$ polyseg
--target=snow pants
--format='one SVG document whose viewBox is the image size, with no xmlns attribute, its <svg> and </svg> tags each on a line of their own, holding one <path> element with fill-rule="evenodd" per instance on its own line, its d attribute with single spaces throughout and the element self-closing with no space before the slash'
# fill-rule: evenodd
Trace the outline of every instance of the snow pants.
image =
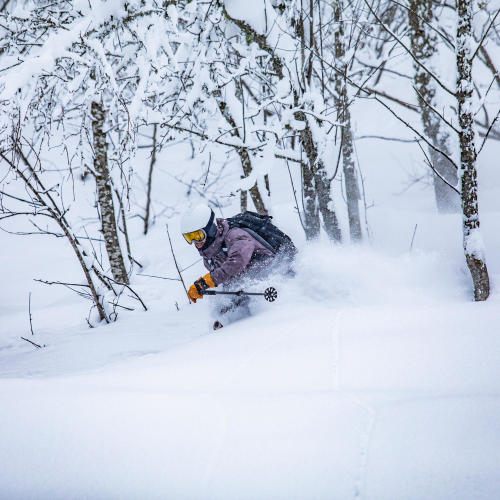
<svg viewBox="0 0 500 500">
<path fill-rule="evenodd" d="M 236 291 L 249 288 L 253 288 L 256 284 L 264 282 L 270 275 L 276 272 L 292 277 L 294 276 L 293 265 L 293 259 L 284 259 L 279 256 L 271 257 L 266 257 L 254 260 L 243 273 L 222 285 L 223 291 Z M 219 321 L 224 325 L 243 319 L 251 315 L 250 307 L 251 297 L 244 295 L 239 296 L 235 295 L 218 295 L 213 313 L 214 319 Z"/>
</svg>

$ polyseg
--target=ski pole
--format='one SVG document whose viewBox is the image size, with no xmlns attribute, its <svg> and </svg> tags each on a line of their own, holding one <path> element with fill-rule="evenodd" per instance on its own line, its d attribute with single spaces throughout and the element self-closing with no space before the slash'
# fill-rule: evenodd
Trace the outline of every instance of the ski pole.
<svg viewBox="0 0 500 500">
<path fill-rule="evenodd" d="M 273 287 L 267 287 L 264 292 L 246 292 L 242 290 L 236 291 L 225 291 L 207 290 L 199 292 L 203 295 L 235 295 L 240 296 L 244 295 L 251 296 L 263 296 L 268 302 L 272 302 L 276 300 L 277 296 L 277 290 Z"/>
</svg>

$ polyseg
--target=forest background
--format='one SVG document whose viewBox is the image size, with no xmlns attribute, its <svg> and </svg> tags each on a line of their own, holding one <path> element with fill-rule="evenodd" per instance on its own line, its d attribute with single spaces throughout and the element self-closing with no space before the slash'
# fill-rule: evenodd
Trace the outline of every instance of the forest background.
<svg viewBox="0 0 500 500">
<path fill-rule="evenodd" d="M 7 414 L 3 435 L 21 436 L 37 391 L 59 394 L 58 379 L 107 370 L 110 380 L 123 380 L 123 367 L 155 365 L 159 372 L 143 379 L 145 388 L 166 377 L 160 362 L 167 364 L 172 381 L 207 376 L 202 367 L 178 373 L 168 364 L 206 357 L 204 346 L 219 360 L 239 359 L 238 342 L 253 346 L 234 377 L 245 387 L 251 378 L 271 387 L 280 368 L 288 389 L 301 387 L 292 365 L 305 377 L 320 358 L 326 330 L 349 332 L 352 350 L 337 351 L 317 380 L 332 379 L 331 366 L 346 366 L 343 382 L 336 371 L 335 390 L 416 392 L 474 394 L 477 430 L 483 451 L 460 462 L 457 442 L 472 423 L 467 402 L 457 410 L 456 433 L 438 452 L 433 447 L 451 407 L 432 415 L 428 446 L 408 445 L 432 469 L 431 455 L 436 452 L 438 473 L 458 481 L 457 491 L 419 476 L 410 463 L 402 478 L 414 477 L 406 486 L 379 482 L 370 490 L 367 436 L 372 436 L 377 406 L 371 393 L 367 423 L 340 421 L 361 451 L 351 462 L 356 472 L 341 470 L 338 485 L 381 498 L 411 498 L 412 486 L 425 484 L 433 498 L 466 496 L 482 476 L 483 498 L 493 498 L 499 487 L 493 473 L 499 432 L 493 421 L 498 414 L 498 282 L 500 275 L 500 64 L 500 1 L 368 0 L 214 0 L 168 1 L 134 0 L 17 1 L 0 1 L 0 226 L 2 285 L 0 293 L 0 354 L 5 402 L 21 391 L 20 405 Z M 179 235 L 178 216 L 201 201 L 226 218 L 246 209 L 269 215 L 298 245 L 297 278 L 292 282 L 274 277 L 281 299 L 272 305 L 255 304 L 256 317 L 226 330 L 218 340 L 207 341 L 210 303 L 189 305 L 179 275 L 188 285 L 204 272 L 197 255 Z M 52 414 L 39 402 L 47 422 L 27 432 L 39 454 L 28 453 L 28 463 L 47 472 L 22 483 L 23 454 L 6 445 L 5 455 L 14 454 L 2 494 L 36 491 L 65 495 L 90 490 L 97 473 L 82 457 L 87 476 L 60 483 L 43 459 L 54 451 L 62 457 L 71 452 L 63 444 L 48 446 L 52 420 L 63 426 L 73 412 Z M 300 471 L 300 459 L 281 468 L 283 478 L 299 474 L 298 499 L 313 491 L 327 498 L 332 484 Z M 179 480 L 152 481 L 152 497 L 168 486 L 198 494 L 186 486 L 191 455 L 184 443 L 173 442 L 183 468 Z M 215 497 L 232 494 L 231 486 L 222 484 L 232 470 L 229 457 L 217 474 L 210 465 L 202 482 Z M 292 346 L 313 329 L 316 348 L 280 364 L 288 330 Z M 249 499 L 259 490 L 242 472 L 260 456 L 256 451 L 236 466 L 236 489 L 247 484 Z M 142 492 L 148 487 L 137 478 L 145 471 L 131 457 L 139 443 L 130 446 L 131 491 Z M 261 490 L 290 498 L 285 479 L 271 480 Z M 120 481 L 112 474 L 96 491 L 120 491 Z M 229 433 L 253 429 L 254 422 L 241 417 Z M 381 447 L 377 448 L 394 468 L 405 461 Z M 290 455 L 300 457 L 310 442 L 304 437 Z M 112 411 L 94 393 L 97 415 Z M 328 464 L 337 459 L 321 452 L 314 464 Z M 274 369 L 257 369 L 272 352 Z M 115 453 L 122 439 L 113 433 L 109 447 Z M 386 427 L 397 435 L 408 433 L 391 421 Z M 280 341 L 280 349 L 271 347 L 263 332 Z M 221 401 L 208 411 L 216 423 Z M 170 423 L 173 429 L 185 418 L 189 408 Z M 256 423 L 257 444 L 267 433 Z M 321 425 L 307 436 L 327 436 Z M 110 430 L 97 430 L 94 439 L 99 442 Z M 210 430 L 200 431 L 208 451 Z M 166 402 L 158 413 L 170 413 L 172 406 Z M 394 371 L 384 373 L 385 355 Z M 271 410 L 270 423 L 283 416 Z M 215 377 L 210 390 L 221 390 Z M 174 351 L 182 343 L 188 351 Z"/>
</svg>

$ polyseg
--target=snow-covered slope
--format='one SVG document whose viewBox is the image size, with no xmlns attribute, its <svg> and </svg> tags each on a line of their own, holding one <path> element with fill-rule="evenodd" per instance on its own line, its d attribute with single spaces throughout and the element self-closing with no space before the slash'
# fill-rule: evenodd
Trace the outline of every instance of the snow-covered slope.
<svg viewBox="0 0 500 500">
<path fill-rule="evenodd" d="M 486 303 L 475 303 L 461 245 L 460 216 L 436 216 L 430 187 L 413 179 L 422 175 L 421 154 L 414 145 L 391 143 L 384 148 L 368 139 L 358 141 L 359 159 L 366 189 L 367 218 L 372 233 L 363 247 L 333 246 L 325 241 L 307 245 L 294 211 L 287 170 L 276 164 L 270 171 L 275 220 L 300 246 L 296 280 L 288 281 L 276 276 L 269 281 L 280 290 L 277 302 L 254 301 L 252 317 L 213 333 L 210 329 L 210 298 L 189 306 L 179 282 L 134 275 L 132 285 L 148 306 L 148 311 L 122 312 L 117 323 L 90 329 L 85 321 L 89 304 L 64 288 L 32 282 L 33 278 L 73 282 L 82 278 L 67 243 L 47 237 L 18 238 L 0 231 L 0 270 L 0 500 L 27 499 L 263 499 L 420 499 L 500 499 L 500 263 L 498 146 L 483 150 L 479 172 L 481 219 L 493 292 Z M 140 273 L 176 278 L 163 223 L 169 221 L 175 251 L 183 269 L 196 261 L 197 255 L 178 234 L 176 212 L 185 206 L 191 179 L 200 175 L 186 148 L 168 149 L 160 156 L 153 189 L 158 218 L 150 234 L 143 238 L 136 218 L 129 221 L 134 255 L 145 267 Z M 358 136 L 380 133 L 399 136 L 391 120 L 360 120 Z M 188 283 L 205 272 L 199 263 L 183 273 Z M 230 177 L 221 179 L 217 188 L 227 194 Z M 34 336 L 29 329 L 28 298 L 30 292 Z M 45 347 L 39 349 L 20 339 L 21 335 Z"/>
<path fill-rule="evenodd" d="M 0 351 L 0 439 L 0 498 L 71 498 L 308 499 L 389 498 L 492 499 L 500 496 L 500 376 L 500 299 L 495 293 L 487 303 L 471 303 L 467 276 L 453 271 L 457 262 L 442 254 L 419 250 L 393 256 L 367 248 L 335 248 L 319 243 L 302 250 L 296 280 L 270 279 L 281 291 L 277 303 L 254 302 L 254 316 L 212 334 L 209 329 L 209 298 L 194 306 L 180 302 L 179 311 L 164 298 L 183 297 L 176 282 L 137 287 L 152 310 L 125 314 L 118 323 L 91 330 L 83 326 L 56 330 L 36 327 L 33 339 L 48 346 L 37 350 L 13 337 Z"/>
</svg>

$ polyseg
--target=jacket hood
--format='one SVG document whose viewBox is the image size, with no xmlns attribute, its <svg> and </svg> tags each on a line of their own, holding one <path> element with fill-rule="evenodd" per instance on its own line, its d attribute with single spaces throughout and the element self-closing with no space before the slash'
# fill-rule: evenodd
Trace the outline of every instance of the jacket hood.
<svg viewBox="0 0 500 500">
<path fill-rule="evenodd" d="M 216 234 L 211 243 L 209 242 L 208 246 L 205 249 L 205 246 L 198 250 L 201 256 L 210 259 L 220 252 L 224 242 L 226 235 L 230 228 L 228 223 L 225 219 L 221 218 L 216 219 L 217 226 L 217 230 Z"/>
</svg>

